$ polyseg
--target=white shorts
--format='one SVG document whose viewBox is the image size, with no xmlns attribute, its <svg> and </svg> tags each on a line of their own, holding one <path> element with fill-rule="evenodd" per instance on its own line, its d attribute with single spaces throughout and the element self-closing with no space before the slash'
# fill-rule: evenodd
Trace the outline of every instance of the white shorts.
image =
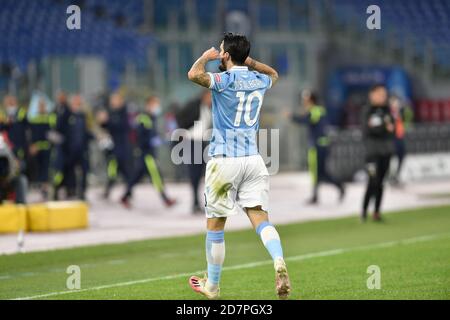
<svg viewBox="0 0 450 320">
<path fill-rule="evenodd" d="M 246 157 L 213 157 L 207 164 L 205 178 L 205 209 L 207 218 L 232 216 L 242 212 L 242 208 L 260 206 L 266 211 L 268 210 L 269 176 L 267 169 L 260 154 Z"/>
</svg>

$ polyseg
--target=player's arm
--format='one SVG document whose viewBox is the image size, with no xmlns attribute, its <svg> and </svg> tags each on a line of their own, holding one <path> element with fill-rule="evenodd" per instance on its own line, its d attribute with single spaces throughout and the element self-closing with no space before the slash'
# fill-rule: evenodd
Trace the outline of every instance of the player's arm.
<svg viewBox="0 0 450 320">
<path fill-rule="evenodd" d="M 265 74 L 271 78 L 272 82 L 272 86 L 275 84 L 278 79 L 278 72 L 273 68 L 269 66 L 250 57 L 247 57 L 246 62 L 245 60 L 245 65 L 254 70 L 255 70 L 260 73 Z"/>
<path fill-rule="evenodd" d="M 211 81 L 210 77 L 205 69 L 206 64 L 208 61 L 218 59 L 220 55 L 218 51 L 212 46 L 211 48 L 204 52 L 200 58 L 194 63 L 188 73 L 189 80 L 202 86 L 210 89 Z"/>
</svg>

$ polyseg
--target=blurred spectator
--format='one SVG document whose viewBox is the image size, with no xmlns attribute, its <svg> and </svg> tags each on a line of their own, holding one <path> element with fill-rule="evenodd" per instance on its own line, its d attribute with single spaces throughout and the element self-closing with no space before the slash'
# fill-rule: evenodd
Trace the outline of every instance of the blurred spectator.
<svg viewBox="0 0 450 320">
<path fill-rule="evenodd" d="M 67 100 L 67 96 L 65 92 L 61 91 L 57 93 L 56 100 L 56 108 L 55 110 L 58 115 L 63 114 L 63 113 L 68 111 L 69 107 L 68 106 Z"/>
<path fill-rule="evenodd" d="M 391 112 L 395 122 L 395 134 L 394 138 L 395 148 L 395 155 L 397 159 L 397 167 L 392 177 L 392 183 L 395 185 L 399 185 L 400 181 L 399 179 L 403 162 L 406 155 L 405 139 L 405 135 L 406 131 L 411 123 L 413 118 L 413 114 L 410 108 L 404 105 L 399 97 L 393 95 L 389 100 L 389 104 Z"/>
<path fill-rule="evenodd" d="M 369 92 L 369 105 L 365 107 L 363 112 L 362 125 L 364 139 L 364 143 L 366 148 L 366 169 L 369 177 L 363 202 L 362 221 L 366 221 L 368 206 L 373 197 L 375 200 L 375 209 L 373 217 L 375 221 L 381 220 L 381 204 L 384 186 L 384 180 L 389 168 L 390 159 L 394 151 L 394 145 L 393 141 L 395 132 L 395 121 L 391 113 L 388 103 L 387 90 L 383 85 L 374 85 Z"/>
<path fill-rule="evenodd" d="M 48 199 L 48 186 L 49 172 L 51 148 L 51 143 L 49 139 L 49 133 L 51 129 L 56 127 L 56 114 L 50 113 L 47 107 L 45 100 L 41 99 L 39 102 L 37 115 L 29 119 L 31 135 L 31 142 L 29 150 L 30 155 L 35 161 L 37 172 L 36 180 L 41 185 L 39 186 L 44 200 Z"/>
<path fill-rule="evenodd" d="M 58 192 L 63 183 L 67 188 L 68 198 L 78 196 L 79 199 L 84 200 L 87 186 L 87 175 L 89 168 L 89 141 L 93 138 L 89 128 L 86 114 L 83 110 L 83 100 L 80 95 L 76 94 L 70 98 L 69 110 L 58 117 L 57 124 L 57 130 L 61 136 L 60 150 L 55 165 L 55 169 L 56 173 L 53 181 L 55 190 L 55 201 L 59 198 Z"/>
<path fill-rule="evenodd" d="M 201 208 L 198 193 L 199 186 L 205 170 L 206 163 L 203 157 L 203 153 L 208 144 L 207 142 L 203 140 L 204 135 L 204 131 L 210 129 L 212 120 L 211 115 L 211 94 L 209 90 L 206 90 L 202 92 L 201 96 L 187 103 L 187 105 L 177 113 L 176 117 L 179 128 L 185 129 L 189 130 L 189 137 L 186 137 L 186 143 L 190 144 L 189 150 L 191 150 L 190 161 L 188 166 L 190 181 L 193 194 L 193 204 L 192 211 L 195 215 L 203 212 Z M 201 150 L 202 152 L 196 156 L 195 150 Z"/>
<path fill-rule="evenodd" d="M 20 163 L 20 169 L 23 174 L 27 169 L 26 165 L 28 154 L 28 144 L 27 133 L 29 128 L 29 124 L 27 120 L 27 111 L 25 108 L 19 107 L 15 96 L 8 95 L 4 97 L 4 111 L 0 117 L 0 130 L 6 132 L 12 145 L 12 149 L 13 153 Z"/>
<path fill-rule="evenodd" d="M 175 200 L 169 198 L 166 193 L 162 175 L 156 161 L 157 157 L 157 149 L 160 144 L 160 139 L 157 130 L 157 118 L 161 110 L 160 100 L 157 96 L 152 96 L 147 99 L 144 112 L 140 113 L 136 118 L 137 126 L 137 141 L 138 159 L 126 191 L 121 200 L 125 207 L 130 208 L 130 200 L 134 186 L 141 180 L 145 173 L 148 173 L 154 186 L 160 194 L 165 205 L 169 207 L 175 204 Z"/>
<path fill-rule="evenodd" d="M 130 160 L 130 143 L 129 139 L 130 129 L 127 106 L 121 94 L 119 93 L 114 93 L 110 96 L 109 103 L 109 109 L 106 111 L 104 110 L 97 113 L 97 122 L 107 131 L 111 138 L 112 142 L 112 151 L 107 153 L 107 174 L 108 178 L 104 193 L 104 197 L 105 199 L 109 198 L 111 190 L 117 179 L 118 171 L 122 174 L 125 183 L 128 184 L 129 180 L 129 175 L 128 164 Z"/>
<path fill-rule="evenodd" d="M 170 147 L 173 148 L 179 142 L 171 140 L 173 134 L 178 128 L 177 120 L 176 119 L 176 115 L 180 107 L 177 102 L 174 102 L 169 105 L 168 110 L 164 115 L 165 125 L 165 132 L 166 140 L 170 142 Z M 176 182 L 181 182 L 185 175 L 186 175 L 185 170 L 185 166 L 175 165 L 174 168 L 174 178 Z"/>
<path fill-rule="evenodd" d="M 309 201 L 310 204 L 318 204 L 318 190 L 320 183 L 327 182 L 336 186 L 339 191 L 339 199 L 342 200 L 345 194 L 345 190 L 342 183 L 336 180 L 328 171 L 326 165 L 329 152 L 329 146 L 330 142 L 326 131 L 328 123 L 326 117 L 326 109 L 322 106 L 318 104 L 318 98 L 316 94 L 305 89 L 302 93 L 302 102 L 303 108 L 300 113 L 292 115 L 291 118 L 294 122 L 307 125 L 309 130 L 308 139 L 308 165 L 313 183 L 313 193 L 312 197 Z"/>
</svg>

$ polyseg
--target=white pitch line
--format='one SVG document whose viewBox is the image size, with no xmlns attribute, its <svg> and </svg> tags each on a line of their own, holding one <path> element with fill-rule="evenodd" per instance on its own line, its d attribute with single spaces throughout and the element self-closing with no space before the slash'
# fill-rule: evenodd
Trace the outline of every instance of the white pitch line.
<svg viewBox="0 0 450 320">
<path fill-rule="evenodd" d="M 383 242 L 375 244 L 355 247 L 351 248 L 342 248 L 305 254 L 285 258 L 286 261 L 298 261 L 321 257 L 337 255 L 350 252 L 389 247 L 400 245 L 407 245 L 420 242 L 430 241 L 442 238 L 450 237 L 450 234 L 446 233 L 447 234 L 434 234 L 395 241 Z M 15 298 L 11 300 L 26 300 L 37 299 L 61 295 L 106 289 L 133 285 L 164 280 L 168 280 L 190 276 L 194 274 L 201 274 L 206 271 L 203 270 L 186 273 L 183 273 L 159 277 L 143 279 L 98 286 L 77 290 L 68 290 L 24 297 Z M 245 269 L 272 264 L 273 260 L 265 260 L 256 262 L 236 265 L 223 268 L 223 271 Z"/>
</svg>

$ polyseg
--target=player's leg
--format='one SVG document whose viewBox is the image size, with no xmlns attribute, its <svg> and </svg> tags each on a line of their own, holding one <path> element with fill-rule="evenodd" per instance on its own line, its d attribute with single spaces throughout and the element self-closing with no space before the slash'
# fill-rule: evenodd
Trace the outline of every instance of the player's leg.
<svg viewBox="0 0 450 320">
<path fill-rule="evenodd" d="M 274 266 L 276 274 L 276 288 L 278 296 L 282 299 L 286 299 L 289 295 L 291 288 L 286 266 L 284 260 L 283 251 L 279 234 L 273 225 L 269 222 L 267 213 L 259 206 L 249 208 L 245 208 L 248 216 L 254 228 L 261 239 L 265 247 L 271 256 L 274 262 Z"/>
<path fill-rule="evenodd" d="M 238 214 L 240 209 L 236 202 L 236 186 L 241 180 L 241 166 L 238 159 L 231 158 L 212 158 L 208 163 L 206 168 L 205 183 L 205 211 L 207 219 L 206 254 L 208 266 L 208 277 L 204 279 L 197 277 L 191 277 L 189 283 L 193 290 L 206 296 L 210 299 L 218 298 L 219 294 L 219 285 L 222 266 L 225 256 L 224 228 L 227 217 Z"/>
<path fill-rule="evenodd" d="M 207 220 L 206 252 L 208 268 L 208 279 L 206 283 L 206 289 L 210 291 L 210 292 L 214 292 L 218 290 L 220 281 L 220 278 L 225 257 L 225 251 L 224 230 L 226 218 L 211 218 Z"/>
<path fill-rule="evenodd" d="M 193 276 L 188 280 L 193 290 L 204 295 L 210 299 L 215 299 L 219 297 L 220 291 L 219 287 L 221 274 L 225 256 L 225 251 L 224 230 L 226 218 L 207 218 L 207 231 L 205 247 L 206 248 L 207 270 L 207 277 L 203 278 Z"/>
<path fill-rule="evenodd" d="M 283 299 L 288 297 L 290 290 L 290 284 L 286 266 L 283 256 L 283 251 L 279 235 L 276 229 L 269 221 L 267 211 L 268 205 L 269 183 L 269 175 L 266 167 L 264 161 L 261 156 L 256 156 L 252 157 L 248 157 L 244 165 L 245 170 L 243 176 L 246 178 L 240 183 L 238 193 L 238 199 L 239 203 L 245 210 L 253 226 L 260 237 L 265 247 L 273 259 L 274 263 L 276 282 L 276 290 L 279 297 Z"/>
</svg>

